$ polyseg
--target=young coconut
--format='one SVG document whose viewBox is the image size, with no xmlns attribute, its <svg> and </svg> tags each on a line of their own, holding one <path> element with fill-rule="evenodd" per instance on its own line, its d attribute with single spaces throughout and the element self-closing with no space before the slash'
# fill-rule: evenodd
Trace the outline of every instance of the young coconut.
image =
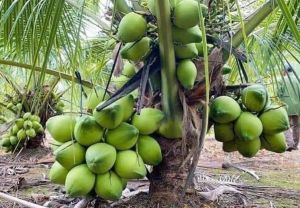
<svg viewBox="0 0 300 208">
<path fill-rule="evenodd" d="M 157 109 L 153 108 L 144 108 L 140 110 L 140 114 L 139 116 L 136 112 L 134 115 L 132 120 L 132 124 L 139 130 L 140 134 L 144 134 L 145 135 L 154 133 L 160 126 L 161 123 L 164 117 L 164 113 L 161 111 Z"/>
<path fill-rule="evenodd" d="M 183 44 L 195 43 L 203 41 L 202 40 L 202 34 L 200 29 L 199 26 L 195 26 L 191 28 L 186 29 L 182 29 L 175 26 L 173 26 L 172 29 L 173 41 L 176 42 Z"/>
<path fill-rule="evenodd" d="M 134 111 L 134 106 L 135 100 L 133 95 L 132 94 L 128 94 L 130 95 L 125 96 L 117 101 L 115 102 L 121 106 L 123 113 L 123 121 L 128 121 L 131 117 Z"/>
<path fill-rule="evenodd" d="M 73 136 L 74 129 L 76 121 L 75 116 L 71 115 L 57 115 L 59 116 L 50 117 L 46 123 L 46 127 L 53 138 L 54 139 L 58 141 L 63 143 L 71 140 Z"/>
<path fill-rule="evenodd" d="M 34 129 L 32 128 L 28 129 L 25 131 L 25 132 L 28 137 L 32 138 L 36 137 L 36 133 Z"/>
<path fill-rule="evenodd" d="M 267 150 L 278 153 L 282 153 L 286 151 L 287 147 L 286 140 L 284 133 L 282 133 L 284 132 L 272 135 L 267 135 L 267 134 L 261 137 L 261 142 L 263 147 Z"/>
<path fill-rule="evenodd" d="M 116 103 L 114 103 L 99 111 L 97 111 L 96 108 L 94 109 L 93 114 L 98 124 L 103 127 L 108 129 L 112 129 L 118 127 L 116 126 L 120 125 L 124 117 L 124 113 L 121 105 Z M 101 102 L 100 105 L 102 104 Z"/>
<path fill-rule="evenodd" d="M 65 183 L 65 187 L 67 194 L 68 194 L 72 197 L 79 196 L 85 196 L 94 188 L 96 176 L 90 171 L 86 164 L 82 164 L 75 167 L 70 170 L 66 177 Z"/>
<path fill-rule="evenodd" d="M 261 146 L 261 142 L 259 138 L 256 138 L 251 140 L 245 141 L 240 139 L 236 139 L 236 144 L 238 152 L 245 157 L 250 157 L 248 158 L 254 157 L 259 150 L 260 150 Z"/>
<path fill-rule="evenodd" d="M 86 163 L 89 168 L 93 173 L 100 174 L 104 173 L 110 170 L 113 166 L 115 162 L 116 158 L 116 149 L 112 146 L 108 144 L 104 143 L 98 143 L 91 146 L 87 149 L 85 157 L 86 161 Z"/>
<path fill-rule="evenodd" d="M 84 162 L 85 156 L 85 148 L 83 147 L 78 143 L 73 141 L 70 141 L 65 143 L 56 149 L 54 153 L 55 157 L 56 160 L 64 167 L 69 170 L 75 166 L 80 164 Z"/>
<path fill-rule="evenodd" d="M 87 109 L 92 110 L 94 110 L 97 105 L 101 102 L 108 99 L 109 98 L 109 94 L 104 92 L 106 90 L 99 86 L 96 86 L 90 93 L 86 101 L 86 105 Z M 105 97 L 104 95 L 105 93 Z M 104 100 L 103 98 L 104 96 Z"/>
<path fill-rule="evenodd" d="M 24 129 L 20 129 L 17 134 L 18 141 L 19 140 L 23 140 L 27 137 L 26 133 Z"/>
<path fill-rule="evenodd" d="M 259 118 L 261 120 L 263 127 L 263 132 L 264 134 L 268 134 L 270 135 L 279 133 L 285 131 L 289 129 L 289 121 L 288 117 L 287 112 L 284 107 L 278 107 L 276 108 L 271 108 L 260 115 Z"/>
<path fill-rule="evenodd" d="M 61 184 L 64 185 L 65 183 L 66 177 L 69 171 L 60 164 L 59 162 L 55 161 L 52 166 L 49 172 L 49 177 L 50 181 L 57 184 Z"/>
<path fill-rule="evenodd" d="M 89 146 L 98 142 L 100 142 L 103 136 L 103 132 L 104 132 L 103 128 L 97 123 L 95 118 L 93 116 L 85 115 L 84 115 L 77 120 L 74 130 L 74 134 L 76 141 L 80 144 L 84 146 Z"/>
<path fill-rule="evenodd" d="M 235 139 L 227 142 L 223 142 L 223 144 L 222 148 L 224 152 L 228 152 L 228 153 L 232 152 L 237 151 L 237 148 Z"/>
<path fill-rule="evenodd" d="M 199 42 L 201 43 L 196 43 L 195 42 L 198 53 L 198 56 L 203 57 L 204 56 L 203 51 L 203 42 Z M 213 49 L 213 45 L 211 44 L 207 44 L 207 48 L 209 51 L 212 47 Z"/>
<path fill-rule="evenodd" d="M 119 199 L 120 199 L 123 189 L 123 184 L 122 180 L 117 174 L 112 171 L 108 171 L 110 172 L 105 172 L 107 173 L 97 175 L 96 180 L 95 187 L 95 191 L 98 196 L 106 200 L 110 200 L 115 201 Z"/>
<path fill-rule="evenodd" d="M 199 22 L 199 6 L 197 1 L 193 0 L 187 0 L 179 2 L 176 6 L 175 6 L 173 14 L 173 23 L 178 27 L 184 29 L 190 28 L 197 25 Z"/>
<path fill-rule="evenodd" d="M 224 124 L 220 124 L 216 123 L 214 125 L 214 129 L 215 139 L 220 142 L 228 142 L 233 140 L 235 136 L 234 131 L 233 123 Z"/>
<path fill-rule="evenodd" d="M 20 118 L 16 119 L 15 123 L 19 129 L 23 128 L 24 123 L 24 119 L 23 118 Z"/>
<path fill-rule="evenodd" d="M 259 84 L 255 84 L 245 88 L 242 92 L 242 102 L 245 107 L 251 112 L 259 112 L 263 110 L 266 104 L 268 97 L 267 91 L 265 87 L 264 86 Z"/>
<path fill-rule="evenodd" d="M 135 65 L 127 61 L 126 61 L 123 68 L 122 73 L 124 75 L 128 77 L 129 78 L 133 77 L 136 73 L 136 69 Z"/>
<path fill-rule="evenodd" d="M 145 59 L 150 52 L 151 48 L 150 46 L 151 44 L 151 40 L 149 37 L 145 37 L 135 42 L 128 43 L 121 49 L 120 53 L 123 59 L 127 59 L 135 62 L 140 61 Z"/>
<path fill-rule="evenodd" d="M 261 122 L 258 117 L 248 112 L 242 112 L 238 119 L 237 120 L 234 125 L 234 131 L 237 136 L 240 140 L 247 141 L 252 140 L 258 138 L 261 134 L 263 130 L 263 127 Z"/>
<path fill-rule="evenodd" d="M 184 45 L 179 44 L 181 45 L 175 45 L 174 48 L 176 58 L 181 59 L 192 59 L 196 57 L 198 53 L 195 43 L 192 43 Z"/>
<path fill-rule="evenodd" d="M 177 78 L 181 84 L 185 89 L 192 89 L 197 76 L 197 69 L 195 65 L 191 60 L 187 59 L 185 60 L 183 60 L 178 63 L 176 71 L 177 77 Z"/>
<path fill-rule="evenodd" d="M 118 89 L 119 89 L 124 86 L 125 83 L 129 81 L 127 80 L 131 79 L 126 76 L 121 74 L 122 75 L 120 75 L 117 77 L 113 75 L 111 81 L 112 84 Z"/>
<path fill-rule="evenodd" d="M 12 146 L 16 146 L 18 143 L 18 138 L 15 136 L 10 136 L 9 139 Z"/>
<path fill-rule="evenodd" d="M 118 150 L 124 150 L 132 148 L 136 143 L 138 138 L 139 132 L 139 130 L 134 126 L 127 123 L 123 122 L 117 128 L 107 131 L 106 136 L 106 141 L 107 143 L 112 145 L 113 146 Z"/>
<path fill-rule="evenodd" d="M 212 102 L 210 106 L 210 116 L 215 122 L 220 123 L 229 123 L 235 120 L 239 117 L 241 113 L 241 109 L 239 105 L 235 100 L 230 97 L 226 96 L 222 96 L 215 98 Z"/>
<path fill-rule="evenodd" d="M 143 16 L 135 13 L 134 12 L 130 12 L 123 17 L 119 24 L 118 31 L 117 35 L 120 40 L 124 43 L 133 42 L 139 40 L 146 34 L 147 28 L 147 23 Z"/>
<path fill-rule="evenodd" d="M 138 140 L 137 145 L 138 152 L 145 164 L 152 165 L 154 166 L 159 164 L 162 160 L 162 155 L 160 146 L 157 141 L 153 138 L 149 136 L 143 136 L 141 135 Z"/>
<path fill-rule="evenodd" d="M 139 179 L 145 177 L 146 173 L 146 168 L 142 159 L 139 154 L 131 150 L 125 150 L 117 153 L 117 156 L 116 161 L 114 167 L 116 173 L 123 178 L 128 179 Z"/>
</svg>

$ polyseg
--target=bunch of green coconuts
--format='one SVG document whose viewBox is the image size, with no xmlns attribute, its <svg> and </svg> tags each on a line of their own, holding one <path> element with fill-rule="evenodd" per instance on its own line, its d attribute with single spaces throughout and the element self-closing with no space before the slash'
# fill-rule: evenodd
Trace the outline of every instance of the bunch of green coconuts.
<svg viewBox="0 0 300 208">
<path fill-rule="evenodd" d="M 199 56 L 203 56 L 202 33 L 199 27 L 199 22 L 200 8 L 204 16 L 207 15 L 207 7 L 195 0 L 170 0 L 171 12 L 172 32 L 177 66 L 176 70 L 177 78 L 183 87 L 188 90 L 192 89 L 197 75 L 197 69 L 193 61 L 193 60 Z M 126 14 L 123 18 L 122 18 L 118 26 L 117 37 L 125 46 L 121 49 L 121 57 L 127 60 L 131 63 L 135 63 L 145 61 L 150 53 L 152 46 L 156 43 L 157 37 L 157 31 L 152 29 L 151 27 L 156 24 L 156 18 L 147 18 L 147 14 L 137 11 Z M 147 0 L 147 7 L 153 17 L 156 16 L 156 0 Z M 124 68 L 126 72 L 129 69 L 128 64 Z M 151 19 L 151 22 L 147 22 L 147 19 Z M 127 79 L 123 75 L 121 79 Z"/>
<path fill-rule="evenodd" d="M 4 148 L 7 152 L 16 150 L 21 148 L 27 140 L 31 140 L 35 138 L 36 138 L 37 135 L 43 135 L 44 133 L 44 129 L 40 122 L 40 117 L 36 115 L 31 114 L 30 112 L 25 112 L 23 116 L 15 120 L 14 123 L 7 133 L 1 136 L 0 145 L 0 146 Z"/>
<path fill-rule="evenodd" d="M 284 106 L 280 106 L 271 103 L 267 90 L 263 85 L 258 84 L 254 84 L 242 90 L 241 95 L 241 99 L 237 101 L 228 96 L 221 96 L 214 99 L 210 106 L 210 117 L 214 124 L 215 139 L 223 143 L 223 150 L 226 152 L 232 152 L 237 151 L 245 157 L 253 157 L 261 149 L 266 149 L 266 150 L 278 153 L 282 153 L 286 151 L 287 147 L 284 131 L 289 130 L 289 121 L 287 112 Z"/>
<path fill-rule="evenodd" d="M 52 137 L 51 145 L 54 151 L 56 161 L 51 168 L 49 175 L 50 180 L 55 183 L 65 185 L 66 192 L 71 196 L 98 196 L 107 200 L 117 200 L 121 197 L 123 189 L 125 189 L 128 180 L 133 179 L 140 179 L 145 177 L 147 172 L 146 165 L 151 166 L 158 165 L 162 159 L 162 155 L 159 143 L 156 140 L 153 135 L 158 129 L 164 117 L 164 113 L 158 109 L 152 108 L 143 108 L 139 114 L 134 111 L 135 100 L 133 95 L 129 94 L 100 111 L 94 109 L 92 114 L 77 115 L 73 114 L 67 114 L 51 117 L 46 124 L 47 129 Z"/>
</svg>

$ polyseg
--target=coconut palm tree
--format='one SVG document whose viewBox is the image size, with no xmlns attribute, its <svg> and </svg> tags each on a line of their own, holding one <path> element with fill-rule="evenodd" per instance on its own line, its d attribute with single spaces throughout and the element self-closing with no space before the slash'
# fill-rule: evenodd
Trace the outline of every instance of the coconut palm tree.
<svg viewBox="0 0 300 208">
<path fill-rule="evenodd" d="M 208 116 L 208 106 L 211 98 L 225 93 L 229 90 L 238 90 L 242 85 L 233 84 L 255 82 L 266 83 L 270 91 L 276 91 L 277 84 L 275 77 L 279 75 L 283 64 L 292 60 L 299 62 L 300 43 L 299 22 L 300 3 L 296 0 L 271 0 L 253 5 L 253 9 L 245 15 L 245 8 L 249 8 L 248 1 L 229 0 L 203 1 L 208 7 L 208 15 L 205 19 L 200 13 L 200 26 L 202 30 L 204 56 L 195 61 L 199 73 L 195 86 L 192 90 L 184 91 L 177 82 L 175 72 L 175 59 L 171 28 L 171 18 L 170 1 L 155 0 L 157 17 L 159 53 L 152 53 L 152 57 L 161 61 L 159 65 L 146 62 L 143 68 L 159 68 L 161 75 L 161 87 L 157 87 L 161 94 L 161 101 L 151 104 L 160 104 L 166 116 L 162 125 L 165 131 L 165 135 L 156 137 L 162 148 L 164 157 L 162 163 L 154 168 L 148 176 L 150 183 L 150 193 L 151 199 L 162 204 L 169 203 L 178 203 L 184 195 L 186 190 L 191 184 L 194 172 L 203 146 L 205 134 L 210 126 Z M 56 77 L 67 82 L 56 82 L 51 87 L 52 91 L 60 83 L 65 88 L 70 86 L 69 97 L 71 103 L 70 110 L 75 109 L 80 99 L 78 95 L 81 89 L 93 88 L 95 84 L 108 85 L 113 69 L 117 69 L 119 64 L 117 51 L 111 45 L 119 47 L 115 40 L 115 33 L 120 19 L 127 13 L 133 10 L 149 14 L 146 6 L 146 1 L 126 1 L 120 0 L 110 1 L 41 0 L 6 0 L 0 2 L 0 55 L 1 72 L 8 76 L 15 82 L 24 81 L 27 91 L 32 88 L 41 89 L 51 78 Z M 139 86 L 139 80 L 148 81 L 141 74 L 118 91 L 118 95 L 122 96 L 132 91 Z M 233 70 L 229 75 L 223 76 L 221 71 L 223 66 L 227 62 L 233 66 Z M 104 67 L 113 54 L 115 58 L 113 67 Z M 35 101 L 31 108 L 34 112 L 39 110 L 39 102 Z M 92 28 L 100 34 L 89 37 L 92 31 L 88 28 Z M 208 43 L 215 45 L 212 50 L 207 50 Z M 81 79 L 75 76 L 76 70 L 82 74 Z"/>
</svg>

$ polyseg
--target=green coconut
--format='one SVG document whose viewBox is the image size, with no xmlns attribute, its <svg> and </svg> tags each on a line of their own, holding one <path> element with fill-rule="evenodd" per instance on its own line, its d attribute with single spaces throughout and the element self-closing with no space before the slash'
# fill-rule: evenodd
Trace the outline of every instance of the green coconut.
<svg viewBox="0 0 300 208">
<path fill-rule="evenodd" d="M 18 138 L 15 136 L 11 136 L 9 137 L 11 145 L 15 146 L 16 145 L 18 144 Z"/>
<path fill-rule="evenodd" d="M 95 188 L 96 194 L 100 197 L 106 200 L 110 200 L 114 201 L 118 200 L 122 196 L 123 186 L 122 180 L 117 174 L 112 171 L 108 171 L 110 172 L 105 172 L 107 173 L 97 175 L 96 179 Z"/>
<path fill-rule="evenodd" d="M 59 142 L 55 140 L 50 140 L 49 143 L 51 148 L 53 152 L 64 143 Z"/>
<path fill-rule="evenodd" d="M 12 134 L 15 135 L 16 135 L 19 130 L 19 127 L 15 124 L 14 126 L 13 124 L 12 130 Z"/>
<path fill-rule="evenodd" d="M 51 136 L 56 140 L 63 143 L 71 140 L 73 135 L 74 128 L 76 121 L 75 116 L 71 115 L 60 115 L 56 116 L 49 118 L 46 124 L 46 127 Z"/>
<path fill-rule="evenodd" d="M 25 120 L 23 126 L 23 128 L 28 129 L 32 128 L 32 122 L 29 120 Z"/>
<path fill-rule="evenodd" d="M 238 139 L 236 139 L 236 144 L 238 152 L 245 157 L 254 157 L 259 150 L 260 150 L 261 146 L 261 142 L 259 138 L 257 138 L 250 140 L 246 141 Z"/>
<path fill-rule="evenodd" d="M 27 137 L 26 133 L 24 129 L 20 129 L 17 134 L 18 141 L 19 140 L 23 140 Z"/>
<path fill-rule="evenodd" d="M 36 136 L 36 131 L 32 128 L 25 130 L 26 135 L 31 138 L 37 137 Z"/>
<path fill-rule="evenodd" d="M 226 64 L 225 64 L 222 69 L 222 73 L 223 75 L 230 74 L 232 70 L 232 67 Z"/>
<path fill-rule="evenodd" d="M 121 49 L 120 53 L 123 59 L 127 59 L 135 62 L 144 60 L 150 52 L 151 39 L 149 37 L 145 37 L 135 42 L 128 43 Z"/>
<path fill-rule="evenodd" d="M 157 109 L 153 108 L 144 108 L 140 110 L 140 114 L 139 116 L 136 112 L 134 115 L 132 120 L 132 124 L 139 130 L 140 134 L 144 134 L 145 135 L 154 133 L 159 128 L 161 123 L 164 118 L 164 113 L 161 111 Z"/>
<path fill-rule="evenodd" d="M 257 84 L 244 88 L 242 92 L 242 102 L 243 104 L 249 111 L 254 112 L 259 112 L 263 110 L 266 104 L 268 98 L 268 94 L 266 89 L 263 85 Z"/>
<path fill-rule="evenodd" d="M 114 103 L 106 107 L 100 111 L 97 111 L 96 108 L 93 112 L 93 115 L 95 118 L 98 124 L 103 127 L 108 129 L 112 129 L 115 128 L 119 125 L 120 125 L 123 120 L 124 116 L 124 113 L 120 104 L 118 104 Z M 102 104 L 101 102 L 100 105 Z"/>
<path fill-rule="evenodd" d="M 113 5 L 114 7 L 115 12 L 121 13 L 122 14 L 126 14 L 130 12 L 131 12 L 131 8 L 128 5 L 126 1 L 122 0 L 115 0 Z"/>
<path fill-rule="evenodd" d="M 104 131 L 102 127 L 97 123 L 95 118 L 93 116 L 85 115 L 84 115 L 77 120 L 74 130 L 74 136 L 77 142 L 82 145 L 85 146 L 89 146 L 98 142 L 100 142 L 103 136 Z"/>
<path fill-rule="evenodd" d="M 69 171 L 65 168 L 58 162 L 56 162 L 58 161 L 54 162 L 49 172 L 49 177 L 50 181 L 57 184 L 61 184 L 64 185 L 65 183 L 66 177 Z"/>
<path fill-rule="evenodd" d="M 258 117 L 248 112 L 242 112 L 238 119 L 237 120 L 234 125 L 234 131 L 238 138 L 241 140 L 247 141 L 252 140 L 258 138 L 261 134 L 263 130 L 263 126 Z"/>
<path fill-rule="evenodd" d="M 182 138 L 182 122 L 181 118 L 178 117 L 173 120 L 169 119 L 171 120 L 164 119 L 159 127 L 158 132 L 160 135 L 166 138 L 171 139 L 178 139 Z"/>
<path fill-rule="evenodd" d="M 143 16 L 133 12 L 130 12 L 123 17 L 119 24 L 118 31 L 117 35 L 120 40 L 124 43 L 132 42 L 136 41 L 140 39 L 146 34 L 147 28 L 147 23 Z"/>
<path fill-rule="evenodd" d="M 122 88 L 128 81 L 129 79 L 131 79 L 126 76 L 121 74 L 122 75 L 120 75 L 117 77 L 113 75 L 111 81 L 112 84 L 118 89 Z"/>
<path fill-rule="evenodd" d="M 191 44 L 181 45 L 175 45 L 174 48 L 176 58 L 181 59 L 192 59 L 196 57 L 198 53 L 195 43 L 189 43 Z"/>
<path fill-rule="evenodd" d="M 117 156 L 116 161 L 114 167 L 116 173 L 123 178 L 128 179 L 137 179 L 144 178 L 146 174 L 146 168 L 142 159 L 140 155 L 137 153 L 131 150 L 125 150 L 117 153 Z"/>
<path fill-rule="evenodd" d="M 162 155 L 160 146 L 158 142 L 153 138 L 149 136 L 140 136 L 138 140 L 137 145 L 138 152 L 145 164 L 152 165 L 154 166 L 159 164 L 162 160 Z"/>
<path fill-rule="evenodd" d="M 116 158 L 116 149 L 112 146 L 108 144 L 104 143 L 98 143 L 91 146 L 87 149 L 85 157 L 87 166 L 88 166 L 91 171 L 97 174 L 101 174 L 106 172 L 112 168 L 115 162 Z"/>
<path fill-rule="evenodd" d="M 178 27 L 184 29 L 190 28 L 196 26 L 199 22 L 199 6 L 197 1 L 191 0 L 180 1 L 174 8 L 173 15 L 173 23 Z"/>
<path fill-rule="evenodd" d="M 107 131 L 106 136 L 106 141 L 107 143 L 112 145 L 113 146 L 118 150 L 124 150 L 132 148 L 136 143 L 138 138 L 139 132 L 139 130 L 134 126 L 127 123 L 123 122 L 117 128 Z"/>
<path fill-rule="evenodd" d="M 8 136 L 4 136 L 6 137 L 2 137 L 1 142 L 1 146 L 6 147 L 10 147 L 11 145 L 10 141 L 10 137 Z"/>
<path fill-rule="evenodd" d="M 262 137 L 261 138 L 261 142 L 263 147 L 267 150 L 278 153 L 282 153 L 286 151 L 287 147 L 286 140 L 284 133 L 282 133 L 284 132 L 272 135 L 267 135 L 267 134 Z"/>
<path fill-rule="evenodd" d="M 289 119 L 287 113 L 287 112 L 284 107 L 278 107 L 276 108 L 271 108 L 260 115 L 259 118 L 261 120 L 263 127 L 263 133 L 266 134 L 270 134 L 270 135 L 279 133 L 285 131 L 289 129 Z"/>
<path fill-rule="evenodd" d="M 198 52 L 198 55 L 202 57 L 204 56 L 203 47 L 203 42 L 199 42 L 201 43 L 196 43 L 195 42 L 196 46 Z M 212 47 L 213 49 L 213 45 L 211 44 L 207 44 L 207 48 L 209 51 Z"/>
<path fill-rule="evenodd" d="M 24 119 L 23 118 L 19 118 L 17 119 L 16 119 L 15 123 L 18 127 L 19 129 L 23 128 L 24 123 Z"/>
<path fill-rule="evenodd" d="M 241 109 L 239 105 L 235 100 L 230 97 L 226 96 L 221 96 L 216 98 L 212 101 L 212 102 L 210 106 L 210 116 L 215 122 L 222 123 L 229 123 L 237 119 L 241 113 Z"/>
<path fill-rule="evenodd" d="M 104 92 L 106 90 L 99 86 L 97 86 L 92 90 L 88 96 L 87 100 L 85 106 L 86 104 L 87 109 L 92 110 L 94 110 L 97 105 L 101 102 L 108 99 L 109 98 L 109 94 Z M 104 95 L 105 93 L 105 97 Z"/>
<path fill-rule="evenodd" d="M 82 164 L 75 167 L 70 170 L 66 177 L 65 183 L 65 187 L 67 194 L 68 194 L 72 197 L 79 196 L 85 196 L 91 192 L 94 187 L 95 183 L 96 176 L 91 172 L 86 164 Z"/>
<path fill-rule="evenodd" d="M 214 129 L 215 139 L 220 142 L 228 142 L 233 140 L 235 136 L 234 131 L 233 123 L 221 124 L 215 123 L 214 125 Z"/>
<path fill-rule="evenodd" d="M 36 131 L 40 130 L 40 129 L 44 127 L 37 121 L 32 121 L 32 128 Z"/>
<path fill-rule="evenodd" d="M 224 142 L 222 148 L 224 152 L 232 152 L 237 151 L 236 141 L 234 140 L 230 140 L 232 141 Z"/>
<path fill-rule="evenodd" d="M 69 170 L 75 166 L 80 164 L 84 162 L 85 156 L 85 148 L 83 147 L 78 143 L 73 141 L 70 141 L 65 143 L 59 147 L 54 151 L 55 159 L 64 167 Z"/>
<path fill-rule="evenodd" d="M 41 122 L 41 121 L 40 117 L 37 115 L 31 115 L 29 119 L 33 122 L 35 121 L 39 123 Z"/>
<path fill-rule="evenodd" d="M 136 69 L 135 65 L 127 61 L 128 62 L 125 62 L 122 72 L 122 74 L 130 78 L 134 76 L 136 73 Z"/>
<path fill-rule="evenodd" d="M 134 111 L 134 106 L 135 100 L 133 95 L 132 94 L 128 94 L 130 95 L 127 95 L 117 101 L 116 100 L 116 104 L 119 104 L 121 106 L 123 113 L 123 119 L 121 120 L 125 121 L 128 121 L 131 117 Z"/>
<path fill-rule="evenodd" d="M 197 76 L 197 69 L 195 65 L 191 60 L 187 59 L 185 60 L 183 60 L 178 63 L 176 71 L 177 77 L 177 78 L 181 84 L 185 89 L 192 89 Z"/>
<path fill-rule="evenodd" d="M 173 26 L 172 29 L 173 41 L 176 42 L 183 44 L 195 43 L 203 41 L 202 40 L 202 34 L 200 29 L 199 26 L 196 26 L 186 29 L 179 28 L 175 26 Z"/>
<path fill-rule="evenodd" d="M 27 120 L 28 119 L 29 119 L 32 114 L 30 112 L 26 112 L 25 114 L 24 112 L 23 119 Z"/>
</svg>

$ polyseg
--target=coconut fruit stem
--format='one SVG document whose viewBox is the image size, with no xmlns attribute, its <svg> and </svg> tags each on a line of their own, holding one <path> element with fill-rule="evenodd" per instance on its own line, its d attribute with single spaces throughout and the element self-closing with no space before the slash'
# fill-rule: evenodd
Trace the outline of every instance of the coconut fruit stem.
<svg viewBox="0 0 300 208">
<path fill-rule="evenodd" d="M 173 43 L 171 23 L 171 14 L 169 1 L 165 0 L 156 0 L 156 9 L 158 29 L 159 43 L 160 53 L 162 68 L 161 72 L 162 92 L 162 104 L 163 110 L 166 116 L 164 122 L 170 122 L 177 123 L 173 121 L 182 120 L 182 116 L 180 112 L 182 111 L 178 97 L 178 84 L 176 78 L 176 68 L 175 55 Z"/>
</svg>

